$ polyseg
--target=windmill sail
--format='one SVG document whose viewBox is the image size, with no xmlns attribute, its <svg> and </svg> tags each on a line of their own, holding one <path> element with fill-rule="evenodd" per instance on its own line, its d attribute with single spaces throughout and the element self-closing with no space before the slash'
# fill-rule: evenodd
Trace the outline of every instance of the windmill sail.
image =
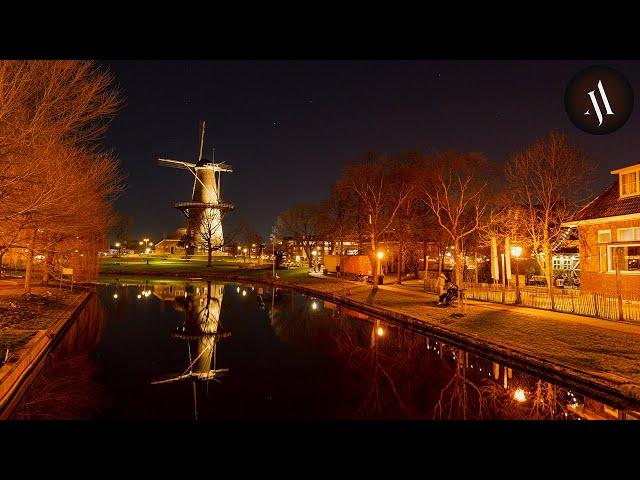
<svg viewBox="0 0 640 480">
<path fill-rule="evenodd" d="M 195 168 L 195 164 L 188 162 L 180 161 L 171 159 L 159 158 L 158 163 L 159 166 L 167 167 L 179 169 L 186 169 Z"/>
</svg>

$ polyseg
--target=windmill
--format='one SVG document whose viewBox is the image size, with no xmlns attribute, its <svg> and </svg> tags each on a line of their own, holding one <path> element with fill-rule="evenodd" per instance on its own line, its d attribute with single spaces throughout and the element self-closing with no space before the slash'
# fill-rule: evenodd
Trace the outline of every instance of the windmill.
<svg viewBox="0 0 640 480">
<path fill-rule="evenodd" d="M 194 183 L 191 201 L 177 202 L 174 206 L 184 214 L 187 220 L 187 233 L 198 241 L 207 235 L 213 237 L 210 243 L 220 249 L 224 243 L 224 239 L 222 227 L 222 212 L 234 209 L 233 205 L 222 201 L 221 194 L 221 172 L 233 172 L 232 167 L 224 162 L 216 163 L 214 157 L 210 160 L 203 157 L 203 152 L 205 129 L 205 121 L 200 122 L 200 140 L 198 160 L 194 163 L 170 159 L 159 158 L 157 163 L 161 166 L 179 169 L 187 170 L 194 176 Z M 215 223 L 212 234 L 204 230 L 211 227 L 211 222 Z"/>
</svg>

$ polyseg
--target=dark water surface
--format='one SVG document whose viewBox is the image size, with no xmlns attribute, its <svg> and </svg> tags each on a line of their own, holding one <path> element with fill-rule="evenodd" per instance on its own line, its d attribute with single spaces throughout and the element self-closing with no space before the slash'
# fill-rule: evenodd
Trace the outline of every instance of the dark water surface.
<svg viewBox="0 0 640 480">
<path fill-rule="evenodd" d="M 292 419 L 636 419 L 640 413 L 610 406 L 570 389 L 524 373 L 392 323 L 375 319 L 328 302 L 286 290 L 259 286 L 200 281 L 149 280 L 138 284 L 113 282 L 101 285 L 51 356 L 40 377 L 26 395 L 13 418 L 24 419 Z"/>
</svg>

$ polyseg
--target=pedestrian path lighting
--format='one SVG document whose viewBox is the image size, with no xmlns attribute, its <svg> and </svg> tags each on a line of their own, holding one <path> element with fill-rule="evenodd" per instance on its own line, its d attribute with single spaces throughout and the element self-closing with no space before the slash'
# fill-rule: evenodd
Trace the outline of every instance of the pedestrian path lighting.
<svg viewBox="0 0 640 480">
<path fill-rule="evenodd" d="M 519 265 L 518 261 L 522 253 L 522 247 L 518 246 L 511 246 L 511 255 L 515 258 L 516 262 L 516 303 L 520 305 L 519 279 L 519 270 L 518 265 Z"/>
<path fill-rule="evenodd" d="M 242 250 L 244 255 L 243 256 L 243 263 L 246 262 L 246 257 L 247 249 L 246 247 Z"/>
</svg>

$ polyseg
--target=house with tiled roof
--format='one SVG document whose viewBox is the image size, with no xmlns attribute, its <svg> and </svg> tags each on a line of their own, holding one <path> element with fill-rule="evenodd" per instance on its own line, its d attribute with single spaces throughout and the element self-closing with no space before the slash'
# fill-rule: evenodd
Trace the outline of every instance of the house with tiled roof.
<svg viewBox="0 0 640 480">
<path fill-rule="evenodd" d="M 572 219 L 562 225 L 578 228 L 581 272 L 581 288 L 585 290 L 613 295 L 640 295 L 640 163 L 611 171 L 616 176 L 616 180 L 589 203 L 574 215 Z"/>
</svg>

